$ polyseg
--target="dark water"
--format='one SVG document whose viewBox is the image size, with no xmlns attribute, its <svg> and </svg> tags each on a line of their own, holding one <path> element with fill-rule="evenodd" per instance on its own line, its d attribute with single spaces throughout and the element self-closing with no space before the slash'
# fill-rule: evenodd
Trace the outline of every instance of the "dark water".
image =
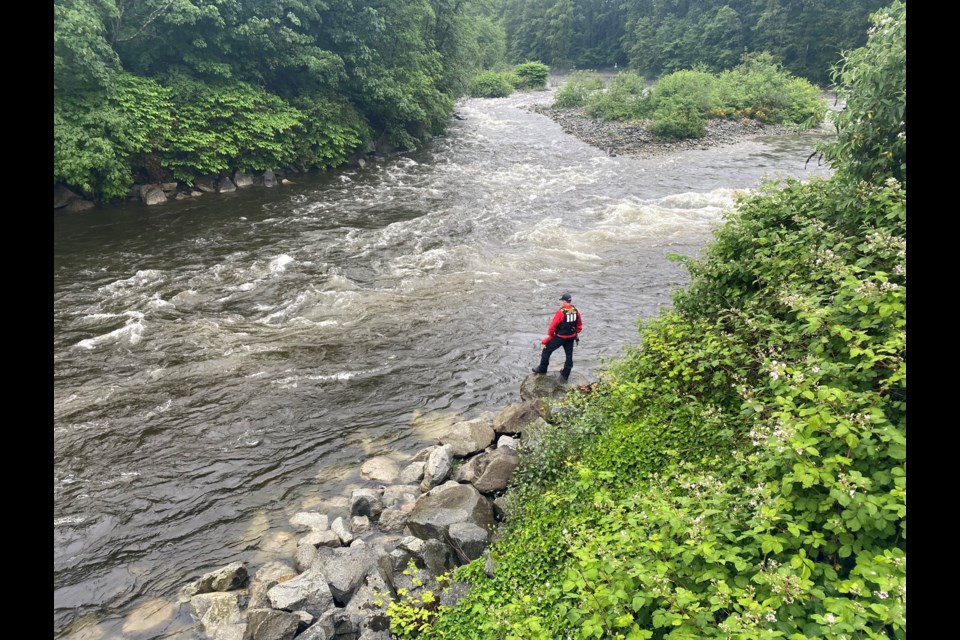
<svg viewBox="0 0 960 640">
<path fill-rule="evenodd" d="M 325 509 L 334 514 L 359 481 L 359 464 L 376 455 L 393 455 L 400 461 L 432 442 L 451 423 L 518 402 L 520 381 L 537 361 L 539 344 L 562 291 L 571 291 L 585 324 L 573 371 L 588 375 L 637 339 L 636 320 L 657 314 L 688 275 L 668 254 L 698 255 L 740 190 L 750 190 L 765 178 L 826 175 L 826 169 L 804 164 L 820 133 L 760 138 L 723 148 L 644 160 L 609 156 L 564 134 L 553 121 L 518 107 L 550 98 L 543 92 L 503 99 L 463 102 L 448 134 L 422 152 L 378 161 L 364 169 L 297 177 L 294 184 L 272 189 L 255 188 L 152 207 L 125 205 L 54 220 L 54 637 L 74 640 L 196 638 L 187 606 L 178 603 L 177 591 L 200 574 L 241 559 L 254 569 L 272 559 L 291 560 L 296 538 L 288 519 L 299 510 Z"/>
</svg>

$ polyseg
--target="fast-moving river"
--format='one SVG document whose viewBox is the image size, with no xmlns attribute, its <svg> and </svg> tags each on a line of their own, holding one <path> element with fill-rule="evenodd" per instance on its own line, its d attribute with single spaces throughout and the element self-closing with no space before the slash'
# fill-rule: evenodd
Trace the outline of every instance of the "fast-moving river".
<svg viewBox="0 0 960 640">
<path fill-rule="evenodd" d="M 54 219 L 54 637 L 74 640 L 188 638 L 200 637 L 176 594 L 189 580 L 234 561 L 248 561 L 251 572 L 271 559 L 291 560 L 296 537 L 288 519 L 297 511 L 342 508 L 365 460 L 378 455 L 409 456 L 431 443 L 445 426 L 519 401 L 519 384 L 538 360 L 539 343 L 563 292 L 570 292 L 585 321 L 573 372 L 589 376 L 637 337 L 636 320 L 656 315 L 689 276 L 669 254 L 698 255 L 740 191 L 754 188 L 764 179 L 828 174 L 807 158 L 823 132 L 752 139 L 729 146 L 650 159 L 611 156 L 563 133 L 555 122 L 522 106 L 550 101 L 549 91 L 491 100 L 469 100 L 459 105 L 449 132 L 423 151 L 376 161 L 365 168 L 294 178 L 294 184 L 172 202 L 159 207 L 125 205 Z"/>
</svg>

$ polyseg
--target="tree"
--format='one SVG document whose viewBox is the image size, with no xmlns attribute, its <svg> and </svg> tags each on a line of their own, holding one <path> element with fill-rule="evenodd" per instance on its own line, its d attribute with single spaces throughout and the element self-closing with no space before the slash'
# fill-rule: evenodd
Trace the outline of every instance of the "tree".
<svg viewBox="0 0 960 640">
<path fill-rule="evenodd" d="M 836 139 L 820 145 L 819 150 L 837 170 L 859 179 L 876 183 L 890 177 L 904 183 L 906 176 L 906 5 L 898 0 L 888 8 L 872 13 L 867 45 L 845 54 L 842 61 L 832 70 L 838 96 L 845 103 L 844 108 L 832 117 L 838 132 Z"/>
<path fill-rule="evenodd" d="M 120 69 L 120 60 L 108 42 L 105 21 L 117 15 L 117 9 L 110 0 L 54 0 L 54 93 L 104 90 Z"/>
</svg>

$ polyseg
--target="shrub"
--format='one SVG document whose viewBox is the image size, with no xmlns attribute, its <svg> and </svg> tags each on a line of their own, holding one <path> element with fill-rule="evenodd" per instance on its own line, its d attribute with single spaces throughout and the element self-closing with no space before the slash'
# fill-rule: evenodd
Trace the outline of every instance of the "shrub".
<svg viewBox="0 0 960 640">
<path fill-rule="evenodd" d="M 649 125 L 649 130 L 657 137 L 676 140 L 701 138 L 706 135 L 706 119 L 697 112 L 691 109 L 679 110 L 662 109 L 655 112 Z"/>
<path fill-rule="evenodd" d="M 676 112 L 690 112 L 696 114 L 704 114 L 711 109 L 719 105 L 718 78 L 708 72 L 701 69 L 676 71 L 663 77 L 654 84 L 650 92 L 651 107 L 656 111 L 666 114 Z"/>
<path fill-rule="evenodd" d="M 513 86 L 518 90 L 530 90 L 546 88 L 549 71 L 549 67 L 541 62 L 526 62 L 515 66 L 512 70 L 512 74 L 516 79 Z"/>
<path fill-rule="evenodd" d="M 472 81 L 469 88 L 469 96 L 479 98 L 492 98 L 509 96 L 515 90 L 510 78 L 510 74 L 500 72 L 488 71 L 478 74 Z"/>
<path fill-rule="evenodd" d="M 171 82 L 172 100 L 175 105 L 175 124 L 173 134 L 161 156 L 164 166 L 170 169 L 176 178 L 190 184 L 199 176 L 217 174 L 231 169 L 262 170 L 294 165 L 296 158 L 296 140 L 304 131 L 304 114 L 279 98 L 247 83 L 209 84 L 178 76 Z"/>
<path fill-rule="evenodd" d="M 577 70 L 570 73 L 563 84 L 554 94 L 553 106 L 557 108 L 568 108 L 583 107 L 589 98 L 603 89 L 603 83 L 599 75 L 594 71 Z"/>
<path fill-rule="evenodd" d="M 895 2 L 890 8 L 874 13 L 866 47 L 845 54 L 841 64 L 832 71 L 838 94 L 845 102 L 844 109 L 832 117 L 839 131 L 836 139 L 821 145 L 820 150 L 834 166 L 859 179 L 877 181 L 889 176 L 903 182 L 906 178 L 906 11 L 904 3 Z"/>
<path fill-rule="evenodd" d="M 780 66 L 769 53 L 752 53 L 744 56 L 743 61 L 739 66 L 720 75 L 720 91 L 722 104 L 732 110 L 735 116 L 751 117 L 763 122 L 778 124 L 794 124 L 807 127 L 816 125 L 823 121 L 826 111 L 826 104 L 820 96 L 820 90 L 806 80 L 793 77 Z"/>
<path fill-rule="evenodd" d="M 648 89 L 645 79 L 634 71 L 625 71 L 617 74 L 609 83 L 604 91 L 594 93 L 586 100 L 585 111 L 589 116 L 603 120 L 620 121 L 629 121 L 643 118 L 649 110 L 649 105 L 647 101 Z"/>
<path fill-rule="evenodd" d="M 70 96 L 56 95 L 54 102 L 54 182 L 67 184 L 98 200 L 125 197 L 132 183 L 136 163 L 150 150 L 162 148 L 170 138 L 174 119 L 170 92 L 154 81 L 129 74 L 120 74 L 104 92 L 81 93 Z"/>
</svg>

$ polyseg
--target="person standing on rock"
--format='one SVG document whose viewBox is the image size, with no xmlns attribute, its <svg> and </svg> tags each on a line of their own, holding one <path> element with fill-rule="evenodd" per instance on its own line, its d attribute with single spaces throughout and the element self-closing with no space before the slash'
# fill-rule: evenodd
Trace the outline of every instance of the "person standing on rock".
<svg viewBox="0 0 960 640">
<path fill-rule="evenodd" d="M 562 347 L 565 353 L 565 361 L 560 374 L 564 381 L 568 378 L 573 366 L 573 352 L 574 344 L 579 342 L 578 336 L 582 330 L 582 315 L 577 308 L 572 305 L 572 297 L 570 293 L 564 293 L 560 298 L 562 302 L 561 306 L 554 315 L 548 328 L 547 335 L 541 342 L 542 346 L 540 365 L 531 370 L 538 375 L 547 373 L 550 357 L 554 351 Z"/>
</svg>

